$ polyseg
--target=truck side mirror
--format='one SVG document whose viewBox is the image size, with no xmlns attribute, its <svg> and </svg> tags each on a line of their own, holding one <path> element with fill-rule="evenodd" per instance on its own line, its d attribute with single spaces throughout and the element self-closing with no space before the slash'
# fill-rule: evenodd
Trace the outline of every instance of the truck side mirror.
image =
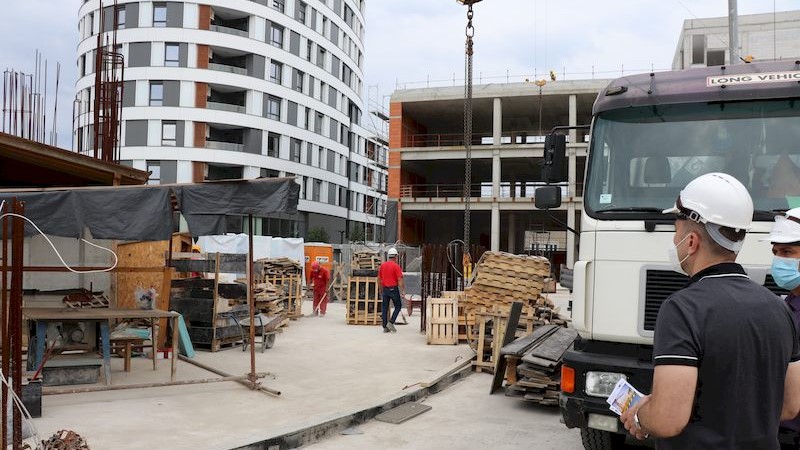
<svg viewBox="0 0 800 450">
<path fill-rule="evenodd" d="M 567 181 L 566 166 L 566 136 L 562 134 L 550 134 L 545 137 L 544 154 L 544 160 L 542 172 L 542 177 L 545 182 L 550 183 L 555 183 Z"/>
<path fill-rule="evenodd" d="M 534 200 L 536 208 L 545 210 L 557 208 L 561 206 L 562 192 L 562 188 L 559 186 L 542 186 L 535 189 L 534 196 Z"/>
</svg>

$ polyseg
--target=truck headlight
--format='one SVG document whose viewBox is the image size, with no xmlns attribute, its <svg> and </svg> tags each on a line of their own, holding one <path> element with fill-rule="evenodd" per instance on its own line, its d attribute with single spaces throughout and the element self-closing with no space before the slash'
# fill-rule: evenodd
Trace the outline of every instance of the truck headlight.
<svg viewBox="0 0 800 450">
<path fill-rule="evenodd" d="M 585 393 L 590 396 L 601 397 L 607 398 L 612 392 L 615 386 L 620 379 L 627 379 L 624 374 L 609 372 L 604 372 L 590 371 L 586 373 L 585 382 Z"/>
</svg>

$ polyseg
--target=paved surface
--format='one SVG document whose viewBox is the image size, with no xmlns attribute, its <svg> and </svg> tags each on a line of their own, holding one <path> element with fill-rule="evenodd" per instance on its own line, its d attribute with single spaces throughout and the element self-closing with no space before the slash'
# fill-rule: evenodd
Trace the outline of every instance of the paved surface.
<svg viewBox="0 0 800 450">
<path fill-rule="evenodd" d="M 256 354 L 258 371 L 272 372 L 263 384 L 283 392 L 279 398 L 259 393 L 233 382 L 51 396 L 43 396 L 43 418 L 33 421 L 43 438 L 60 429 L 72 429 L 86 438 L 93 450 L 162 449 L 160 448 L 229 449 L 261 441 L 379 405 L 418 388 L 417 383 L 435 380 L 460 360 L 472 358 L 469 346 L 428 346 L 419 330 L 419 314 L 417 310 L 407 326 L 398 326 L 398 333 L 383 334 L 379 326 L 346 326 L 343 304 L 330 304 L 327 318 L 306 317 L 294 322 L 278 337 L 274 348 Z M 581 449 L 579 433 L 562 426 L 557 409 L 537 406 L 499 394 L 488 396 L 490 377 L 485 374 L 474 374 L 423 401 L 434 409 L 399 426 L 370 421 L 356 428 L 364 434 L 332 437 L 311 446 L 321 449 L 352 448 L 503 448 Z M 169 381 L 169 361 L 159 361 L 159 370 L 153 372 L 151 361 L 134 357 L 132 373 L 122 372 L 122 359 L 112 358 L 113 385 Z M 198 352 L 197 360 L 232 374 L 245 374 L 249 369 L 249 353 L 236 348 L 214 353 Z M 181 361 L 178 368 L 179 380 L 211 378 L 215 375 Z M 561 293 L 554 300 L 566 311 L 567 294 Z M 304 312 L 311 313 L 311 302 L 304 303 Z"/>
</svg>

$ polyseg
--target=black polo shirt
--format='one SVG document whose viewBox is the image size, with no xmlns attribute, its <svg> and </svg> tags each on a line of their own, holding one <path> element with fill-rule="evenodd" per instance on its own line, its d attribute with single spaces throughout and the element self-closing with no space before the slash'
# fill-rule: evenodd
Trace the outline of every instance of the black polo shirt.
<svg viewBox="0 0 800 450">
<path fill-rule="evenodd" d="M 708 449 L 779 450 L 777 435 L 783 399 L 785 375 L 788 363 L 800 360 L 797 328 L 787 305 L 768 290 L 750 280 L 741 266 L 734 263 L 723 263 L 707 268 L 692 277 L 688 286 L 672 295 L 663 303 L 657 318 L 654 341 L 654 365 L 686 365 L 698 367 L 698 384 L 690 421 L 679 436 L 657 440 L 657 449 L 701 450 Z"/>
</svg>

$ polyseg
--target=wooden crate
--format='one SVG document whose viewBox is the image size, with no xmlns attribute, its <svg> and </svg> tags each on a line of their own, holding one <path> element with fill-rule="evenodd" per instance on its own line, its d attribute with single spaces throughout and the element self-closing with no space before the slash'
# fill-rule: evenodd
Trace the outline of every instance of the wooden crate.
<svg viewBox="0 0 800 450">
<path fill-rule="evenodd" d="M 380 286 L 377 278 L 369 277 L 351 277 L 348 282 L 346 312 L 346 320 L 347 324 L 369 325 L 381 325 L 381 315 L 382 303 Z"/>
<path fill-rule="evenodd" d="M 458 341 L 457 329 L 459 325 L 457 321 L 458 317 L 457 312 L 458 302 L 456 298 L 427 298 L 426 315 L 426 335 L 428 344 L 447 345 L 455 345 Z"/>
</svg>

